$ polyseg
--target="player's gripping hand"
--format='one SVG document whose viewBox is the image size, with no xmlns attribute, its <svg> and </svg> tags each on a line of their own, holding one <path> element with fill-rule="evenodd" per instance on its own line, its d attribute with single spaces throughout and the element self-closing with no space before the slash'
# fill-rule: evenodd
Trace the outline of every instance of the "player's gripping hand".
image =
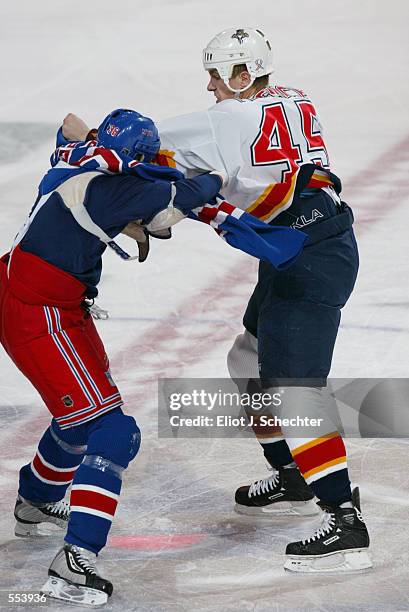
<svg viewBox="0 0 409 612">
<path fill-rule="evenodd" d="M 138 245 L 139 256 L 138 260 L 141 264 L 147 259 L 149 252 L 149 235 L 144 229 L 141 225 L 139 221 L 133 221 L 128 224 L 121 232 L 136 241 Z"/>
<path fill-rule="evenodd" d="M 73 113 L 69 113 L 64 119 L 62 127 L 62 133 L 66 140 L 73 141 L 85 141 L 90 130 L 90 129 L 84 121 Z"/>
</svg>

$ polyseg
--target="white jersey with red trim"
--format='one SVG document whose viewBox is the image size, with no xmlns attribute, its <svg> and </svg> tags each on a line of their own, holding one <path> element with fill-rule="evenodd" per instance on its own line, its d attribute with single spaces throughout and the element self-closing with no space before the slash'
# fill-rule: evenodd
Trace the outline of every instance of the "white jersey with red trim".
<svg viewBox="0 0 409 612">
<path fill-rule="evenodd" d="M 188 176 L 196 173 L 214 169 L 223 171 L 227 176 L 227 182 L 223 190 L 223 196 L 237 206 L 268 222 L 291 205 L 299 167 L 307 163 L 313 163 L 329 169 L 329 159 L 323 138 L 321 124 L 314 105 L 305 93 L 299 89 L 271 86 L 260 92 L 250 100 L 229 99 L 216 104 L 206 111 L 197 112 L 162 121 L 159 126 L 162 147 L 158 162 L 177 167 Z M 330 184 L 326 172 L 314 172 L 312 187 L 324 187 Z"/>
</svg>

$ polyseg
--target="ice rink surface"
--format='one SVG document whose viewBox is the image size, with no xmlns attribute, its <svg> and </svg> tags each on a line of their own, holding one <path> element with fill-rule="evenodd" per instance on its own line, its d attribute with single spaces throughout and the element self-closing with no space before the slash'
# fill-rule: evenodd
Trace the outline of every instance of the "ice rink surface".
<svg viewBox="0 0 409 612">
<path fill-rule="evenodd" d="M 0 102 L 0 248 L 5 252 L 32 204 L 53 145 L 53 134 L 67 111 L 77 112 L 92 126 L 114 107 L 131 107 L 158 119 L 207 107 L 213 103 L 201 64 L 201 50 L 211 36 L 225 27 L 249 25 L 262 28 L 272 40 L 276 61 L 275 83 L 306 89 L 320 109 L 335 170 L 344 181 L 344 197 L 354 208 L 362 265 L 355 293 L 345 308 L 331 375 L 341 377 L 404 377 L 408 375 L 409 319 L 407 228 L 409 224 L 408 0 L 334 0 L 326 3 L 316 0 L 224 0 L 167 0 L 71 3 L 61 0 L 22 0 L 0 4 L 1 97 Z M 186 220 L 175 229 L 172 241 L 155 243 L 145 265 L 123 263 L 113 255 L 105 254 L 105 275 L 100 287 L 100 304 L 110 310 L 111 319 L 97 323 L 111 359 L 112 371 L 125 399 L 127 411 L 135 417 L 144 434 L 141 452 L 126 474 L 121 503 L 112 530 L 111 545 L 101 554 L 100 567 L 116 588 L 106 610 L 226 612 L 300 610 L 409 610 L 408 562 L 409 474 L 409 446 L 402 441 L 354 440 L 347 441 L 352 478 L 361 485 L 362 505 L 372 538 L 373 571 L 363 575 L 322 577 L 287 575 L 282 568 L 285 543 L 312 533 L 312 519 L 253 522 L 232 513 L 235 487 L 265 475 L 263 458 L 255 440 L 164 440 L 157 437 L 156 382 L 159 376 L 227 377 L 225 356 L 236 334 L 241 331 L 241 317 L 256 277 L 257 262 L 227 246 L 210 228 Z M 38 396 L 1 349 L 0 354 L 1 467 L 0 474 L 0 610 L 28 609 L 5 603 L 9 590 L 39 590 L 60 540 L 57 536 L 29 542 L 14 538 L 12 513 L 19 467 L 30 460 L 49 417 Z M 54 602 L 47 609 L 74 609 Z"/>
</svg>

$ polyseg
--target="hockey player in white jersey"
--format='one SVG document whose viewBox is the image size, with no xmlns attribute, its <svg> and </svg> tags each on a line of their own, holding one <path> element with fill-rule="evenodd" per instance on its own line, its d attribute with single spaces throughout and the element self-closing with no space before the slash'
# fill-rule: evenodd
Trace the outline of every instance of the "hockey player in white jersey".
<svg viewBox="0 0 409 612">
<path fill-rule="evenodd" d="M 191 176 L 200 171 L 220 168 L 228 175 L 222 194 L 248 212 L 269 223 L 302 228 L 309 236 L 307 247 L 297 262 L 287 272 L 275 272 L 270 265 L 260 262 L 259 279 L 244 316 L 245 331 L 236 340 L 228 356 L 229 371 L 242 389 L 245 378 L 248 391 L 274 387 L 284 379 L 292 382 L 280 416 L 294 415 L 303 411 L 310 416 L 322 415 L 327 409 L 322 391 L 331 366 L 332 354 L 340 320 L 340 313 L 354 286 L 358 268 L 358 254 L 352 227 L 353 217 L 350 209 L 340 198 L 341 182 L 330 170 L 330 163 L 317 111 L 308 96 L 298 88 L 268 85 L 273 68 L 271 45 L 260 29 L 241 28 L 225 30 L 212 39 L 203 52 L 203 64 L 209 75 L 208 91 L 214 94 L 217 103 L 208 110 L 163 121 L 160 130 L 165 160 Z M 311 514 L 314 495 L 324 512 L 322 526 L 310 539 L 288 544 L 285 568 L 292 571 L 323 572 L 366 569 L 372 566 L 368 552 L 369 536 L 361 515 L 358 489 L 351 491 L 344 443 L 331 419 L 327 419 L 319 431 L 310 433 L 292 428 L 275 429 L 256 425 L 255 430 L 272 470 L 271 476 L 236 490 L 236 510 L 240 513 L 273 517 L 282 514 L 293 516 Z"/>
<path fill-rule="evenodd" d="M 299 259 L 288 271 L 278 272 L 265 262 L 260 263 L 259 278 L 244 315 L 244 333 L 237 338 L 228 356 L 230 375 L 246 391 L 275 388 L 284 379 L 292 384 L 282 409 L 281 417 L 308 411 L 308 416 L 323 415 L 327 408 L 322 390 L 330 370 L 333 350 L 340 321 L 340 312 L 353 289 L 358 269 L 358 252 L 352 228 L 352 210 L 340 198 L 341 182 L 332 172 L 318 114 L 310 98 L 301 89 L 268 84 L 273 68 L 271 45 L 262 32 L 251 28 L 232 28 L 222 32 L 212 39 L 203 52 L 203 64 L 209 75 L 208 91 L 214 94 L 216 102 L 210 109 L 166 120 L 159 125 L 162 148 L 157 162 L 181 169 L 189 177 L 203 171 L 217 169 L 226 174 L 223 197 L 268 223 L 299 228 L 309 235 L 307 246 Z M 310 539 L 288 544 L 285 568 L 293 571 L 324 572 L 367 569 L 372 565 L 368 554 L 369 536 L 361 515 L 358 489 L 351 490 L 344 443 L 335 425 L 325 420 L 324 427 L 311 433 L 293 428 L 276 429 L 257 426 L 257 415 L 252 415 L 256 423 L 255 431 L 272 471 L 271 476 L 236 490 L 236 510 L 240 513 L 273 517 L 285 514 L 294 517 L 315 513 L 314 495 L 324 512 L 322 526 Z M 88 128 L 70 114 L 64 124 L 66 137 L 76 139 Z"/>
</svg>

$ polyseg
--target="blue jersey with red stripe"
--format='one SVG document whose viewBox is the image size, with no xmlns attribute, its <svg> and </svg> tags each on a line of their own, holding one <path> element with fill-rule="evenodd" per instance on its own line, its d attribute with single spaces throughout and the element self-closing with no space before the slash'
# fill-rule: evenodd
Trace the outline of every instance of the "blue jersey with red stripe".
<svg viewBox="0 0 409 612">
<path fill-rule="evenodd" d="M 57 267 L 71 274 L 86 285 L 88 297 L 95 297 L 98 292 L 96 288 L 100 279 L 102 266 L 101 257 L 106 248 L 105 244 L 78 224 L 58 192 L 52 192 L 34 218 L 20 245 L 23 250 L 38 256 Z M 168 206 L 171 196 L 171 180 L 148 180 L 139 176 L 124 174 L 107 175 L 101 174 L 90 181 L 85 195 L 84 204 L 93 221 L 112 238 L 118 235 L 129 222 L 139 219 L 148 224 L 156 214 Z M 180 179 L 175 182 L 176 192 L 173 205 L 187 215 L 192 209 L 202 205 L 214 198 L 221 187 L 221 179 L 218 175 L 206 174 L 190 179 Z"/>
<path fill-rule="evenodd" d="M 296 230 L 285 227 L 270 227 L 261 221 L 239 209 L 232 204 L 219 199 L 198 206 L 190 212 L 189 217 L 200 222 L 211 224 L 215 230 L 228 244 L 262 260 L 267 260 L 277 269 L 288 267 L 297 257 L 302 249 L 306 235 Z M 96 140 L 69 143 L 63 138 L 61 128 L 57 136 L 57 148 L 50 159 L 51 167 L 40 183 L 39 190 L 40 195 L 48 194 L 74 175 L 78 176 L 89 171 L 96 171 L 111 174 L 129 174 L 150 181 L 166 180 L 176 182 L 185 177 L 178 169 L 172 167 L 141 163 L 121 153 L 100 146 Z"/>
</svg>

